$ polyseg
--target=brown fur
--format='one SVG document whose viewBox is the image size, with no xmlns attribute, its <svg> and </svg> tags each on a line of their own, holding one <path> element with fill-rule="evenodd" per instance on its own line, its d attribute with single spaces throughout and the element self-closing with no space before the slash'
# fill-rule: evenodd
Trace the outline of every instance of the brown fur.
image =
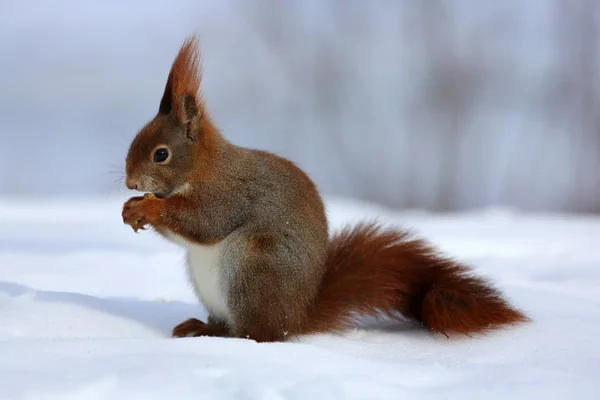
<svg viewBox="0 0 600 400">
<path fill-rule="evenodd" d="M 126 162 L 128 188 L 154 193 L 131 199 L 124 204 L 122 219 L 136 231 L 149 225 L 165 237 L 178 236 L 195 245 L 226 246 L 227 250 L 219 259 L 219 265 L 227 271 L 218 279 L 227 289 L 227 318 L 209 308 L 209 324 L 192 318 L 176 326 L 173 336 L 218 336 L 248 338 L 260 341 L 281 341 L 294 335 L 324 332 L 343 328 L 354 321 L 355 315 L 402 314 L 418 321 L 434 332 L 470 334 L 485 332 L 492 328 L 527 320 L 525 316 L 510 307 L 497 292 L 481 279 L 470 276 L 468 268 L 438 255 L 422 241 L 410 239 L 404 232 L 381 231 L 374 225 L 365 224 L 342 232 L 329 241 L 324 206 L 315 185 L 304 172 L 291 162 L 268 152 L 242 148 L 229 143 L 211 123 L 200 95 L 200 78 L 197 43 L 193 37 L 185 41 L 172 66 L 157 115 L 137 135 L 130 146 Z M 164 163 L 153 163 L 153 151 L 162 147 L 169 149 L 170 158 Z"/>
<path fill-rule="evenodd" d="M 186 113 L 183 101 L 172 101 L 175 99 L 183 99 L 186 94 L 195 97 L 201 108 L 203 108 L 200 95 L 201 73 L 201 63 L 199 59 L 199 55 L 196 38 L 188 38 L 183 44 L 175 60 L 174 61 L 165 86 L 165 91 L 161 100 L 160 109 L 162 113 L 171 113 L 183 119 Z"/>
<path fill-rule="evenodd" d="M 191 318 L 176 326 L 173 330 L 173 336 L 177 337 L 194 336 L 205 336 L 228 337 L 232 336 L 227 326 L 212 322 L 206 323 L 194 318 Z"/>
<path fill-rule="evenodd" d="M 408 233 L 394 230 L 382 230 L 375 224 L 364 223 L 352 228 L 348 228 L 335 236 L 329 245 L 328 266 L 317 301 L 310 315 L 310 326 L 305 329 L 306 333 L 340 329 L 352 323 L 357 315 L 366 316 L 384 314 L 395 316 L 400 313 L 421 323 L 431 331 L 447 335 L 484 333 L 496 327 L 528 321 L 527 317 L 513 308 L 503 299 L 501 294 L 480 278 L 473 276 L 467 267 L 440 255 L 423 240 L 410 238 Z"/>
</svg>

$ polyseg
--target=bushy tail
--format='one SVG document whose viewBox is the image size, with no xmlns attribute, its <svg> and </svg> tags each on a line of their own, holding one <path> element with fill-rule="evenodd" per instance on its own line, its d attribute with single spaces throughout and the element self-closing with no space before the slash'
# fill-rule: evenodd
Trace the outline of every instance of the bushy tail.
<svg viewBox="0 0 600 400">
<path fill-rule="evenodd" d="M 309 319 L 306 333 L 324 332 L 345 327 L 354 322 L 357 315 L 372 316 L 383 314 L 395 317 L 399 313 L 421 323 L 429 330 L 447 335 L 458 334 L 470 335 L 481 333 L 503 326 L 528 321 L 526 316 L 509 305 L 499 292 L 482 279 L 472 275 L 469 268 L 439 254 L 423 240 L 415 239 L 405 232 L 381 229 L 375 224 L 364 223 L 350 229 L 342 230 L 330 242 L 327 269 L 317 301 Z"/>
</svg>

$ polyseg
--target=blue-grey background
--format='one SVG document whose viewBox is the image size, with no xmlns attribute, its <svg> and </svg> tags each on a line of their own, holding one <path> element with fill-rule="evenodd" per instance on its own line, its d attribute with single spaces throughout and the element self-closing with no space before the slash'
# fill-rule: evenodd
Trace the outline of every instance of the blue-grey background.
<svg viewBox="0 0 600 400">
<path fill-rule="evenodd" d="M 212 114 L 226 136 L 237 144 L 268 149 L 288 157 L 307 170 L 325 194 L 354 197 L 397 207 L 457 210 L 502 205 L 526 210 L 600 212 L 600 5 L 596 0 L 496 1 L 306 0 L 86 1 L 3 0 L 0 6 L 0 196 L 98 196 L 124 191 L 113 172 L 122 167 L 129 140 L 155 114 L 170 64 L 184 38 L 193 31 L 200 34 L 204 59 L 204 91 Z"/>
</svg>

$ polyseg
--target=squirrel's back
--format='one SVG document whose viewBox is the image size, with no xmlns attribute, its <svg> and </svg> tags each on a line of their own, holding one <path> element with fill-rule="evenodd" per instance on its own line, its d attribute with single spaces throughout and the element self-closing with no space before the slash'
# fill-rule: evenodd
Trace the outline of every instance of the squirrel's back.
<svg viewBox="0 0 600 400">
<path fill-rule="evenodd" d="M 327 240 L 327 221 L 323 201 L 314 182 L 310 179 L 308 175 L 292 162 L 286 159 L 269 152 L 263 151 L 246 149 L 251 154 L 247 162 L 254 164 L 251 185 L 254 191 L 253 208 L 258 219 L 275 226 L 282 224 L 283 228 L 291 224 L 296 227 L 305 226 L 309 228 L 310 233 L 321 245 L 326 246 Z"/>
</svg>

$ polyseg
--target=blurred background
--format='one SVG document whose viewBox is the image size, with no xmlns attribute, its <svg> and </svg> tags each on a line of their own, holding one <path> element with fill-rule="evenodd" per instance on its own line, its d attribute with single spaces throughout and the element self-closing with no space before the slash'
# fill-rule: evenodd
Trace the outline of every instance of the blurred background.
<svg viewBox="0 0 600 400">
<path fill-rule="evenodd" d="M 183 39 L 192 32 L 199 32 L 204 58 L 204 93 L 214 119 L 228 138 L 236 144 L 271 150 L 291 159 L 307 171 L 326 195 L 351 197 L 398 208 L 420 208 L 443 211 L 502 206 L 532 211 L 600 212 L 600 2 L 593 0 L 498 1 L 306 0 L 84 1 L 2 0 L 0 10 L 0 196 L 104 196 L 125 192 L 114 170 L 122 169 L 127 148 L 134 135 L 156 112 L 170 65 Z"/>
</svg>

